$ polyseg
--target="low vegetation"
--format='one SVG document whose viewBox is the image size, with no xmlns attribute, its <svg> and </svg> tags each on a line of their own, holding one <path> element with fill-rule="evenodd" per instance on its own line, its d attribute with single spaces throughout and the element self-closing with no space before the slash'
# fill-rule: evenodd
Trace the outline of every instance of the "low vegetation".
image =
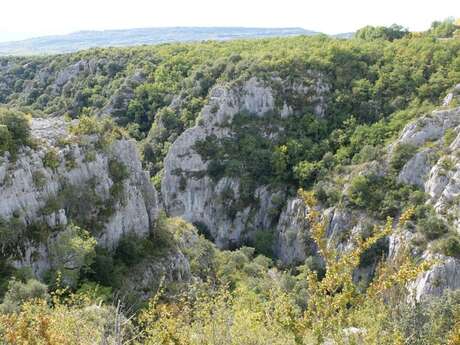
<svg viewBox="0 0 460 345">
<path fill-rule="evenodd" d="M 402 302 L 407 283 L 429 267 L 429 261 L 419 265 L 403 253 L 393 264 L 382 264 L 373 280 L 364 289 L 353 282 L 353 271 L 358 267 L 362 253 L 393 231 L 390 219 L 383 228 L 375 228 L 371 236 L 366 239 L 356 238 L 356 246 L 344 255 L 337 256 L 336 252 L 327 246 L 325 235 L 325 224 L 316 210 L 309 215 L 312 236 L 324 263 L 324 273 L 312 269 L 315 265 L 302 266 L 292 273 L 274 270 L 271 260 L 263 256 L 254 256 L 254 250 L 246 247 L 233 251 L 216 251 L 211 244 L 207 251 L 214 251 L 214 256 L 198 254 L 203 248 L 201 244 L 208 243 L 203 237 L 199 246 L 187 248 L 196 250 L 193 262 L 209 267 L 205 280 L 196 282 L 173 298 L 161 289 L 138 314 L 135 319 L 125 319 L 118 309 L 101 303 L 106 299 L 97 292 L 97 286 L 85 285 L 79 292 L 69 294 L 68 290 L 56 289 L 50 294 L 45 287 L 34 281 L 11 281 L 0 319 L 0 331 L 7 342 L 21 344 L 45 341 L 49 344 L 93 344 L 96 339 L 112 345 L 132 341 L 136 344 L 320 344 L 327 341 L 339 344 L 358 342 L 369 344 L 404 344 L 406 339 L 411 339 L 411 344 L 425 344 L 428 338 L 431 343 L 454 344 L 458 336 L 456 329 L 459 315 L 457 310 L 459 295 L 453 292 L 430 302 L 431 308 L 421 310 L 419 305 L 410 305 Z M 136 254 L 145 255 L 145 250 L 134 250 L 139 240 L 129 239 L 117 251 L 119 259 L 128 264 L 135 264 L 139 259 Z M 190 230 L 180 222 L 165 220 L 171 236 L 188 234 Z M 414 209 L 408 209 L 399 219 L 399 229 L 414 216 Z M 305 202 L 313 207 L 316 202 L 311 193 L 301 191 Z M 422 327 L 411 327 L 415 323 Z M 206 263 L 211 258 L 212 264 Z"/>
</svg>

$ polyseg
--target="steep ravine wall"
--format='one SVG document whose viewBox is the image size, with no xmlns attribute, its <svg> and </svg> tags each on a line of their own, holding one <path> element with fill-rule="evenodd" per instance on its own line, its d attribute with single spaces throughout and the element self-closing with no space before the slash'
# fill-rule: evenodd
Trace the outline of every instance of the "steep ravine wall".
<svg viewBox="0 0 460 345">
<path fill-rule="evenodd" d="M 251 229 L 271 229 L 276 226 L 276 221 L 270 217 L 270 210 L 275 207 L 273 200 L 281 191 L 259 186 L 254 193 L 254 199 L 259 201 L 254 205 L 250 205 L 230 216 L 227 211 L 229 206 L 222 202 L 221 196 L 224 191 L 230 189 L 235 197 L 239 197 L 239 179 L 226 177 L 214 182 L 207 174 L 208 161 L 204 161 L 195 148 L 195 144 L 211 136 L 221 139 L 232 135 L 228 125 L 239 112 L 247 112 L 253 116 L 262 117 L 271 112 L 279 113 L 283 117 L 289 117 L 294 110 L 285 102 L 276 102 L 277 94 L 270 85 L 255 78 L 252 78 L 240 85 L 222 85 L 215 87 L 210 91 L 209 104 L 203 108 L 200 120 L 196 126 L 185 131 L 173 144 L 164 162 L 164 176 L 161 189 L 166 209 L 170 215 L 182 217 L 190 222 L 203 225 L 207 228 L 217 245 L 222 248 L 226 248 L 241 244 L 246 239 L 251 236 Z M 291 92 L 298 94 L 311 103 L 317 116 L 323 116 L 325 112 L 324 94 L 328 91 L 328 87 L 322 84 L 320 79 L 316 79 L 311 86 L 294 85 L 289 86 Z M 283 85 L 282 81 L 276 79 L 274 82 Z"/>
<path fill-rule="evenodd" d="M 196 126 L 185 131 L 174 143 L 165 160 L 164 177 L 162 183 L 162 194 L 167 212 L 171 215 L 182 217 L 192 223 L 204 225 L 218 246 L 224 248 L 243 243 L 254 229 L 275 229 L 275 255 L 285 264 L 294 264 L 303 262 L 307 256 L 314 254 L 314 248 L 308 234 L 308 224 L 304 221 L 309 209 L 297 198 L 288 199 L 278 218 L 273 219 L 268 216 L 273 205 L 273 198 L 281 192 L 262 185 L 254 191 L 256 203 L 230 217 L 227 211 L 228 206 L 219 196 L 229 187 L 238 198 L 239 179 L 226 177 L 214 182 L 207 174 L 208 161 L 204 160 L 195 149 L 195 144 L 209 136 L 224 138 L 232 135 L 228 123 L 232 121 L 234 115 L 242 111 L 260 117 L 269 112 L 275 112 L 288 117 L 292 110 L 285 104 L 278 110 L 275 104 L 275 92 L 263 82 L 254 78 L 239 86 L 222 85 L 211 90 L 209 104 L 202 110 L 202 119 Z M 459 231 L 459 204 L 454 202 L 460 192 L 458 153 L 460 149 L 460 108 L 448 108 L 448 104 L 444 104 L 446 108 L 421 117 L 415 122 L 408 124 L 395 144 L 390 146 L 386 160 L 391 158 L 393 146 L 403 143 L 409 143 L 420 147 L 416 155 L 405 164 L 398 178 L 401 183 L 418 185 L 428 196 L 427 204 L 433 205 L 439 216 L 451 219 L 455 231 Z M 356 234 L 375 222 L 368 213 L 345 208 L 341 206 L 321 210 L 328 220 L 327 234 L 330 244 L 343 251 L 351 245 L 344 239 L 344 235 Z M 439 295 L 446 289 L 460 289 L 460 260 L 437 255 L 437 264 L 414 283 L 415 296 L 419 300 L 428 295 Z M 433 142 L 443 146 L 446 130 L 455 135 L 454 140 L 448 145 L 447 154 L 436 159 L 427 159 L 427 150 L 433 150 Z M 317 110 L 316 116 L 325 116 L 324 95 L 328 88 L 318 83 L 311 100 Z M 390 238 L 390 251 L 397 251 L 398 238 Z M 442 168 L 446 159 L 454 163 L 447 174 Z M 356 275 L 367 275 L 373 273 L 365 268 Z M 423 256 L 427 258 L 432 256 L 428 247 Z M 432 143 L 424 150 L 423 145 L 428 142 Z M 377 170 L 383 168 L 374 163 Z"/>
<path fill-rule="evenodd" d="M 85 136 L 78 139 L 68 133 L 68 124 L 61 118 L 49 119 L 33 119 L 31 123 L 31 132 L 33 139 L 37 142 L 34 148 L 25 147 L 14 159 L 5 154 L 0 165 L 0 218 L 6 221 L 12 220 L 26 227 L 25 232 L 20 240 L 19 255 L 16 255 L 15 266 L 30 266 L 37 275 L 42 275 L 50 266 L 48 247 L 53 238 L 53 233 L 72 223 L 80 225 L 83 218 L 85 224 L 92 224 L 91 228 L 85 229 L 92 233 L 99 245 L 113 250 L 122 236 L 129 233 L 145 236 L 152 228 L 160 208 L 157 193 L 151 184 L 147 175 L 143 170 L 134 141 L 126 140 L 114 140 L 105 150 L 97 149 L 96 138 Z M 39 224 L 50 231 L 50 236 L 38 242 L 27 235 L 30 225 Z M 126 169 L 126 177 L 117 182 L 111 169 Z M 114 195 L 115 185 L 118 189 L 118 195 Z"/>
</svg>

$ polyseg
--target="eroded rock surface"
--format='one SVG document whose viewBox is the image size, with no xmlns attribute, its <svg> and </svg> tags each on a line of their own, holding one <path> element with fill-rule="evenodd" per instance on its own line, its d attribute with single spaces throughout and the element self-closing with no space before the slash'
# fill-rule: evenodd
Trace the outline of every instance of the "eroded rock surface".
<svg viewBox="0 0 460 345">
<path fill-rule="evenodd" d="M 77 138 L 68 134 L 68 125 L 61 117 L 51 119 L 33 119 L 32 124 L 32 135 L 37 142 L 37 148 L 23 148 L 15 159 L 6 155 L 0 159 L 0 218 L 6 221 L 15 221 L 25 227 L 22 244 L 18 249 L 20 254 L 15 264 L 31 266 L 37 274 L 42 274 L 48 265 L 46 239 L 39 243 L 29 235 L 30 226 L 38 224 L 48 227 L 52 231 L 57 231 L 71 222 L 86 227 L 96 238 L 100 245 L 113 250 L 121 237 L 129 233 L 145 236 L 152 228 L 160 208 L 156 192 L 142 168 L 135 142 L 127 140 L 116 140 L 102 151 L 96 148 L 95 138 L 87 137 Z M 110 166 L 116 162 L 116 167 L 126 169 L 126 174 L 122 180 L 116 180 Z"/>
<path fill-rule="evenodd" d="M 194 148 L 195 144 L 211 136 L 221 139 L 232 135 L 228 125 L 236 114 L 245 112 L 253 116 L 263 117 L 265 114 L 274 112 L 286 117 L 294 112 L 290 107 L 270 86 L 254 77 L 240 85 L 223 85 L 215 87 L 210 91 L 209 104 L 203 108 L 200 121 L 198 125 L 185 131 L 173 144 L 164 162 L 164 177 L 162 183 L 162 194 L 166 209 L 172 216 L 180 216 L 193 223 L 205 226 L 219 247 L 230 247 L 234 244 L 240 244 L 249 237 L 254 230 L 260 229 L 270 231 L 277 226 L 277 219 L 270 216 L 276 206 L 273 200 L 281 193 L 262 185 L 254 191 L 254 197 L 258 202 L 234 213 L 229 212 L 229 205 L 222 201 L 222 195 L 228 192 L 238 199 L 240 181 L 236 178 L 223 178 L 216 182 L 207 175 L 208 164 Z M 290 85 L 285 87 L 309 99 L 318 116 L 323 116 L 326 108 L 324 104 L 324 94 L 329 89 L 318 81 L 311 86 Z M 284 84 L 279 79 L 274 82 Z"/>
</svg>

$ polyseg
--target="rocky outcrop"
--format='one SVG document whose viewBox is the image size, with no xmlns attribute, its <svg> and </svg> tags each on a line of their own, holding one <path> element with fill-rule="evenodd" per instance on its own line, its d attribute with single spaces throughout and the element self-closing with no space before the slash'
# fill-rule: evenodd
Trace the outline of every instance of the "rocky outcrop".
<svg viewBox="0 0 460 345">
<path fill-rule="evenodd" d="M 55 95 L 59 94 L 62 90 L 67 85 L 75 79 L 81 76 L 85 77 L 96 72 L 97 68 L 97 62 L 94 58 L 90 60 L 81 60 L 72 65 L 66 67 L 58 72 L 52 85 Z M 50 76 L 51 72 L 50 70 L 43 70 L 38 73 L 38 79 L 42 82 L 46 82 Z"/>
<path fill-rule="evenodd" d="M 427 259 L 432 259 L 437 260 L 438 263 L 434 265 L 431 269 L 424 273 L 412 284 L 413 298 L 418 302 L 427 300 L 432 296 L 441 296 L 446 289 L 453 290 L 460 289 L 460 260 L 450 257 L 439 256 L 435 258 L 427 257 Z"/>
<path fill-rule="evenodd" d="M 427 203 L 433 206 L 438 216 L 446 220 L 453 231 L 460 232 L 460 206 L 458 202 L 460 198 L 460 107 L 433 112 L 417 119 L 405 127 L 397 141 L 389 147 L 387 161 L 382 166 L 387 165 L 392 156 L 394 147 L 403 144 L 413 145 L 419 149 L 401 169 L 397 178 L 400 183 L 416 185 L 428 196 Z M 308 239 L 308 225 L 305 221 L 309 209 L 298 199 L 291 199 L 282 213 L 277 228 L 277 256 L 285 263 L 300 263 L 315 252 Z M 350 238 L 368 231 L 374 221 L 371 215 L 344 208 L 332 207 L 321 211 L 328 221 L 326 232 L 329 244 L 342 253 L 351 248 Z M 411 286 L 414 298 L 418 301 L 422 301 L 433 295 L 438 296 L 448 289 L 454 290 L 460 288 L 460 265 L 457 258 L 435 255 L 437 261 L 433 267 L 419 277 Z M 388 259 L 393 260 L 412 241 L 414 234 L 408 230 L 389 237 Z M 427 249 L 413 248 L 411 254 L 429 260 L 433 258 L 432 249 L 429 245 Z M 354 275 L 364 277 L 372 276 L 372 265 L 358 270 Z M 379 174 L 385 174 L 385 167 L 379 169 Z"/>
<path fill-rule="evenodd" d="M 272 231 L 276 226 L 277 216 L 273 217 L 273 210 L 278 206 L 272 201 L 279 196 L 280 192 L 264 186 L 257 188 L 254 193 L 255 203 L 235 212 L 230 212 L 230 204 L 223 199 L 223 195 L 230 194 L 238 200 L 240 179 L 225 177 L 218 181 L 213 181 L 207 174 L 208 164 L 194 148 L 196 143 L 212 136 L 219 139 L 227 137 L 232 134 L 228 125 L 236 114 L 242 112 L 261 117 L 268 113 L 277 113 L 285 117 L 293 113 L 293 109 L 288 104 L 286 100 L 268 84 L 253 78 L 239 85 L 221 85 L 213 88 L 209 95 L 209 104 L 203 108 L 198 125 L 185 131 L 174 143 L 169 151 L 164 163 L 164 177 L 162 183 L 162 194 L 166 209 L 170 215 L 182 217 L 188 221 L 205 226 L 219 247 L 230 247 L 234 244 L 239 244 L 251 237 L 254 230 Z M 308 98 L 319 116 L 325 115 L 324 94 L 329 89 L 316 80 L 311 86 L 284 85 L 290 93 L 295 92 L 301 97 Z M 283 82 L 274 78 L 273 83 L 283 87 Z"/>
<path fill-rule="evenodd" d="M 447 129 L 456 127 L 456 126 L 460 125 L 460 108 L 455 108 L 457 109 L 435 111 L 428 115 L 420 118 L 416 121 L 409 124 L 403 131 L 397 143 L 412 144 L 410 145 L 421 146 L 430 141 L 435 141 L 441 139 L 446 132 Z"/>
<path fill-rule="evenodd" d="M 157 195 L 142 167 L 134 142 L 127 140 L 116 140 L 104 149 L 99 149 L 95 138 L 84 136 L 79 138 L 69 135 L 67 129 L 68 125 L 63 119 L 32 119 L 32 137 L 37 143 L 35 148 L 25 148 L 14 158 L 4 155 L 0 164 L 0 218 L 5 221 L 19 223 L 23 229 L 20 239 L 20 246 L 15 254 L 17 266 L 31 266 L 38 275 L 42 274 L 49 263 L 47 251 L 47 237 L 37 241 L 30 233 L 31 227 L 36 226 L 48 229 L 52 233 L 61 229 L 71 222 L 86 228 L 91 232 L 101 246 L 113 249 L 124 234 L 133 233 L 143 237 L 152 229 L 160 207 Z M 126 173 L 122 176 L 116 171 L 121 169 Z"/>
<path fill-rule="evenodd" d="M 425 192 L 428 198 L 426 203 L 433 206 L 438 216 L 446 220 L 453 231 L 460 232 L 460 206 L 458 202 L 460 195 L 460 164 L 459 160 L 460 144 L 460 108 L 452 108 L 435 112 L 419 118 L 405 127 L 396 144 L 411 144 L 418 147 L 418 152 L 404 165 L 397 179 L 401 182 L 415 185 Z M 423 253 L 413 253 L 428 260 L 435 259 L 435 265 L 417 279 L 411 286 L 414 298 L 418 301 L 422 301 L 433 295 L 438 296 L 448 289 L 454 290 L 460 288 L 460 264 L 458 259 L 433 254 L 429 248 Z M 444 106 L 449 106 L 458 95 L 459 85 L 444 100 Z M 409 243 L 412 236 L 411 232 L 406 232 L 405 239 L 396 241 Z M 397 250 L 392 250 L 390 244 L 390 259 Z"/>
<path fill-rule="evenodd" d="M 447 107 L 451 106 L 451 105 L 455 99 L 458 99 L 460 95 L 460 84 L 457 84 L 452 90 L 451 92 L 447 94 L 443 101 L 443 107 Z"/>
<path fill-rule="evenodd" d="M 145 77 L 142 72 L 139 71 L 130 76 L 126 78 L 123 83 L 120 87 L 110 98 L 107 105 L 103 108 L 101 112 L 102 114 L 120 118 L 121 116 L 125 115 L 128 109 L 129 102 L 133 99 L 134 95 L 134 91 L 141 83 L 145 81 Z"/>
<path fill-rule="evenodd" d="M 460 196 L 460 163 L 458 154 L 460 150 L 460 108 L 454 108 L 449 110 L 437 111 L 425 116 L 406 126 L 396 144 L 414 144 L 420 149 L 404 166 L 398 176 L 399 181 L 419 186 L 429 196 L 428 203 L 432 205 L 440 216 L 451 220 L 455 230 L 460 232 L 460 206 L 457 201 Z"/>
<path fill-rule="evenodd" d="M 431 157 L 433 152 L 431 149 L 423 149 L 416 153 L 404 166 L 398 176 L 398 182 L 406 184 L 416 185 L 417 186 L 423 188 L 426 178 L 430 171 L 432 167 Z"/>
<path fill-rule="evenodd" d="M 309 254 L 313 250 L 311 241 L 308 232 L 309 226 L 307 221 L 308 209 L 301 199 L 297 198 L 289 200 L 286 207 L 281 214 L 277 227 L 276 253 L 278 258 L 285 264 L 303 263 Z"/>
<path fill-rule="evenodd" d="M 187 282 L 191 279 L 190 264 L 189 260 L 180 249 L 174 248 L 169 252 L 157 257 L 145 259 L 140 263 L 130 268 L 120 290 L 128 293 L 132 296 L 135 295 L 137 299 L 143 301 L 147 300 L 159 290 L 161 282 L 169 283 L 174 282 L 179 283 Z"/>
</svg>

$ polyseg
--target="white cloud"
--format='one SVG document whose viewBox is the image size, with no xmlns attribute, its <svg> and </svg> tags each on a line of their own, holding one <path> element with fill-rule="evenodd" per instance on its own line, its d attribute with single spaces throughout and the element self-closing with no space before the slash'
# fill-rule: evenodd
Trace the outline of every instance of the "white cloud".
<svg viewBox="0 0 460 345">
<path fill-rule="evenodd" d="M 2 0 L 2 17 L 0 21 L 0 37 L 23 36 L 37 36 L 47 34 L 61 34 L 81 30 L 94 30 L 141 27 L 170 26 L 234 26 L 275 27 L 300 27 L 330 33 L 353 31 L 367 24 L 378 25 L 389 25 L 396 22 L 413 30 L 422 30 L 427 28 L 433 20 L 445 18 L 449 16 L 460 16 L 460 1 L 456 0 L 323 0 L 226 0 L 106 0 Z"/>
</svg>

